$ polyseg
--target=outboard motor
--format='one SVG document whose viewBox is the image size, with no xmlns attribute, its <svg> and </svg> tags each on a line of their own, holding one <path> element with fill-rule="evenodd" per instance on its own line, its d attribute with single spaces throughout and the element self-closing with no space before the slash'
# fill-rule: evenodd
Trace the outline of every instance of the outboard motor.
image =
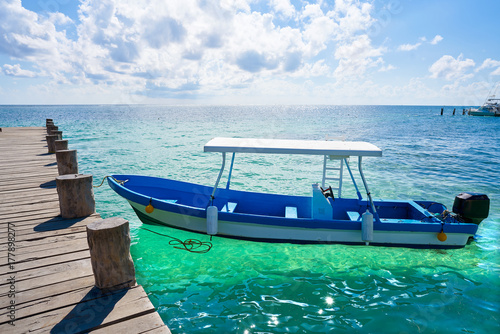
<svg viewBox="0 0 500 334">
<path fill-rule="evenodd" d="M 468 223 L 480 224 L 481 221 L 488 217 L 489 212 L 490 200 L 487 195 L 478 193 L 473 193 L 465 192 L 456 196 L 454 202 L 452 211 L 458 216 L 457 218 L 461 221 Z"/>
</svg>

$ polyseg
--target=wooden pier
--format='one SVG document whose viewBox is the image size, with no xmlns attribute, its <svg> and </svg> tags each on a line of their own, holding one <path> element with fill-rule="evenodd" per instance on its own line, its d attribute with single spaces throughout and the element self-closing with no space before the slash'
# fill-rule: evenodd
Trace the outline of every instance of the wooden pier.
<svg viewBox="0 0 500 334">
<path fill-rule="evenodd" d="M 76 219 L 65 219 L 61 218 L 55 179 L 58 175 L 55 154 L 48 154 L 45 127 L 27 128 L 3 128 L 0 134 L 0 321 L 0 333 L 84 333 L 88 332 L 103 333 L 170 333 L 151 303 L 142 287 L 138 286 L 105 294 L 95 287 L 85 225 L 100 218 L 98 214 Z"/>
</svg>

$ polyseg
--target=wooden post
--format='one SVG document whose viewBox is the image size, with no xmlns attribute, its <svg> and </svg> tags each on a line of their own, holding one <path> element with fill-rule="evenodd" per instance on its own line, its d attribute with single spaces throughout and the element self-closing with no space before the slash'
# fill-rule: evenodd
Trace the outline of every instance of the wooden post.
<svg viewBox="0 0 500 334">
<path fill-rule="evenodd" d="M 55 148 L 56 152 L 59 151 L 64 150 L 68 150 L 68 140 L 55 140 Z"/>
<path fill-rule="evenodd" d="M 51 134 L 56 135 L 58 136 L 58 140 L 62 140 L 62 133 L 64 132 L 57 130 L 53 130 L 52 129 Z"/>
<path fill-rule="evenodd" d="M 454 116 L 455 114 L 456 108 L 454 108 L 453 113 Z"/>
<path fill-rule="evenodd" d="M 47 135 L 46 137 L 48 149 L 48 153 L 55 153 L 56 151 L 55 144 L 55 140 L 59 139 L 57 135 Z"/>
<path fill-rule="evenodd" d="M 49 118 L 47 118 L 46 121 L 46 123 L 53 122 L 53 119 Z"/>
<path fill-rule="evenodd" d="M 443 115 L 443 108 L 441 108 L 441 115 Z"/>
<path fill-rule="evenodd" d="M 78 174 L 77 150 L 56 150 L 56 157 L 59 175 Z"/>
<path fill-rule="evenodd" d="M 55 130 L 58 130 L 58 127 L 53 125 L 50 125 L 46 127 L 47 134 L 50 134 L 48 135 L 52 134 L 51 132 Z"/>
<path fill-rule="evenodd" d="M 130 252 L 130 243 L 129 222 L 123 218 L 117 217 L 112 217 L 95 221 L 87 225 L 87 239 L 89 247 L 92 267 L 94 275 L 96 287 L 105 291 L 109 291 L 131 287 L 136 285 L 135 270 L 132 258 Z"/>
<path fill-rule="evenodd" d="M 72 218 L 85 217 L 95 213 L 95 202 L 92 185 L 92 175 L 74 174 L 69 174 L 56 177 L 56 183 L 59 200 L 61 215 L 64 218 Z"/>
</svg>

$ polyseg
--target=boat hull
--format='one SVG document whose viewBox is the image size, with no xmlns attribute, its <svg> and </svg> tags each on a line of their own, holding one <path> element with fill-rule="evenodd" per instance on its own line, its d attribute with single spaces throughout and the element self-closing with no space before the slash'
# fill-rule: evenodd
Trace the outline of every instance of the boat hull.
<svg viewBox="0 0 500 334">
<path fill-rule="evenodd" d="M 485 116 L 500 117 L 500 112 L 485 111 L 481 110 L 471 110 L 470 113 L 471 116 Z"/>
<path fill-rule="evenodd" d="M 263 194 L 222 189 L 217 189 L 214 204 L 218 207 L 217 236 L 268 242 L 315 243 L 367 244 L 362 238 L 361 217 L 339 219 L 342 215 L 336 214 L 337 218 L 329 219 L 316 219 L 311 216 L 311 197 Z M 141 221 L 148 224 L 158 224 L 199 233 L 207 233 L 207 223 L 206 212 L 212 188 L 184 182 L 140 176 L 122 175 L 113 175 L 115 179 L 130 181 L 122 185 L 112 179 L 107 179 L 111 187 L 128 201 Z M 418 248 L 459 248 L 464 246 L 477 230 L 477 224 L 443 224 L 435 218 L 427 217 L 419 220 L 412 216 L 419 214 L 431 215 L 412 201 L 375 201 L 381 212 L 380 222 L 374 222 L 373 238 L 369 245 L 400 246 Z M 366 208 L 366 201 L 337 199 L 333 205 L 345 206 L 344 210 L 354 210 L 355 205 Z M 298 206 L 298 218 L 290 218 L 273 209 L 286 204 Z M 239 202 L 235 212 L 224 211 L 223 204 L 229 201 Z M 443 229 L 446 234 L 446 241 L 440 241 L 437 237 Z M 150 203 L 154 208 L 152 212 L 146 212 L 146 208 Z M 254 213 L 245 212 L 252 206 L 256 207 Z M 397 216 L 403 213 L 408 216 L 404 218 Z M 244 199 L 248 199 L 249 205 L 245 206 Z"/>
<path fill-rule="evenodd" d="M 331 244 L 365 245 L 367 243 L 362 240 L 361 227 L 350 229 L 324 228 L 312 228 L 259 224 L 245 223 L 228 220 L 218 220 L 218 236 L 237 239 L 265 242 L 282 242 L 308 244 L 312 243 Z M 464 247 L 472 235 L 465 233 L 447 233 L 447 240 L 442 242 L 437 239 L 438 232 L 379 231 L 375 230 L 373 236 L 373 241 L 369 242 L 370 245 L 418 248 L 459 248 Z M 129 202 L 140 220 L 147 224 L 157 224 L 189 231 L 206 234 L 207 230 L 206 218 L 192 216 L 155 209 L 153 213 L 147 214 L 144 206 L 137 203 Z"/>
</svg>

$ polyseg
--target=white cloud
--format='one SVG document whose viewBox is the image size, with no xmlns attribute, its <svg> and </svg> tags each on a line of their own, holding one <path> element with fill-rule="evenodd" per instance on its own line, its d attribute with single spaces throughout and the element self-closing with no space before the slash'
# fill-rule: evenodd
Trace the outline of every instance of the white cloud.
<svg viewBox="0 0 500 334">
<path fill-rule="evenodd" d="M 294 16 L 296 12 L 295 8 L 290 2 L 290 0 L 271 0 L 270 2 L 270 6 L 272 7 L 275 12 L 280 14 L 287 18 L 290 18 Z"/>
<path fill-rule="evenodd" d="M 0 52 L 4 53 L 12 57 L 28 59 L 34 61 L 41 58 L 44 59 L 58 57 L 59 49 L 67 45 L 67 41 L 63 32 L 58 32 L 53 22 L 67 22 L 67 18 L 62 14 L 52 16 L 52 19 L 40 17 L 35 13 L 24 9 L 21 5 L 21 1 L 11 0 L 0 1 L 0 43 Z"/>
<path fill-rule="evenodd" d="M 386 49 L 380 48 L 375 48 L 371 45 L 371 41 L 367 35 L 360 35 L 353 40 L 352 42 L 344 44 L 338 46 L 335 52 L 335 58 L 339 60 L 339 65 L 334 73 L 335 77 L 341 80 L 351 77 L 361 77 L 369 67 L 373 67 L 382 63 L 384 61 L 380 57 Z"/>
<path fill-rule="evenodd" d="M 396 67 L 390 64 L 386 66 L 382 66 L 379 70 L 381 72 L 385 72 L 390 71 L 396 69 Z"/>
<path fill-rule="evenodd" d="M 339 30 L 336 34 L 338 40 L 344 39 L 352 37 L 359 32 L 366 32 L 375 21 L 371 15 L 371 12 L 373 8 L 370 3 L 361 3 L 355 0 L 337 0 L 335 3 L 335 10 L 328 12 L 328 15 L 338 21 Z"/>
<path fill-rule="evenodd" d="M 494 60 L 490 58 L 488 58 L 484 60 L 481 66 L 476 69 L 475 72 L 478 72 L 485 69 L 492 68 L 496 68 L 494 71 L 489 74 L 492 75 L 500 75 L 500 61 Z"/>
<path fill-rule="evenodd" d="M 439 42 L 443 40 L 443 37 L 439 35 L 436 35 L 430 43 L 430 44 L 435 45 L 439 43 Z"/>
<path fill-rule="evenodd" d="M 418 39 L 421 41 L 414 44 L 403 44 L 399 46 L 398 46 L 397 50 L 400 51 L 411 51 L 415 50 L 421 46 L 423 42 L 427 42 L 427 38 L 425 36 Z M 436 35 L 433 40 L 428 43 L 434 45 L 435 45 L 443 39 L 440 35 Z"/>
<path fill-rule="evenodd" d="M 3 72 L 7 75 L 11 76 L 20 77 L 32 78 L 38 76 L 35 72 L 27 70 L 21 69 L 21 68 L 20 64 L 11 65 L 6 63 L 3 67 Z"/>
<path fill-rule="evenodd" d="M 384 48 L 373 46 L 366 30 L 375 22 L 371 15 L 372 5 L 354 0 L 340 0 L 333 3 L 323 2 L 294 7 L 290 0 L 271 0 L 269 14 L 251 10 L 259 5 L 255 0 L 224 0 L 220 2 L 188 0 L 178 1 L 150 0 L 145 3 L 128 0 L 82 0 L 78 11 L 79 19 L 74 21 L 59 12 L 43 17 L 23 8 L 19 0 L 0 0 L 0 52 L 17 61 L 26 61 L 36 72 L 24 70 L 16 64 L 2 70 L 10 75 L 37 75 L 51 78 L 51 85 L 83 87 L 88 91 L 103 91 L 106 97 L 115 92 L 136 92 L 142 96 L 164 96 L 169 98 L 181 94 L 206 95 L 227 94 L 229 88 L 239 93 L 258 82 L 277 83 L 290 78 L 334 77 L 340 80 L 354 76 L 361 77 L 369 68 L 382 65 Z M 71 39 L 65 35 L 68 27 L 75 31 Z M 321 54 L 328 49 L 335 50 L 333 58 L 327 54 Z M 381 71 L 394 69 L 389 65 L 380 69 Z M 282 19 L 288 19 L 290 24 L 285 24 Z M 95 85 L 101 89 L 89 89 Z"/>
<path fill-rule="evenodd" d="M 416 50 L 422 43 L 419 42 L 415 44 L 405 44 L 401 45 L 398 47 L 398 51 L 409 51 Z"/>
<path fill-rule="evenodd" d="M 457 80 L 462 80 L 471 76 L 465 74 L 466 71 L 475 66 L 475 62 L 471 59 L 463 59 L 463 55 L 461 54 L 456 59 L 449 55 L 444 55 L 438 60 L 428 69 L 431 74 L 431 78 L 443 78 L 448 81 Z"/>
</svg>

